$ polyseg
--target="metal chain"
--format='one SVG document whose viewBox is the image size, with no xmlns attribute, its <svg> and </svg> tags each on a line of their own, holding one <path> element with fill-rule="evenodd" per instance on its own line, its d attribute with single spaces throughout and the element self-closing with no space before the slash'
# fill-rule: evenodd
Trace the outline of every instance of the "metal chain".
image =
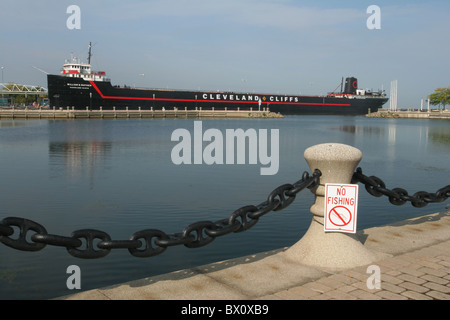
<svg viewBox="0 0 450 320">
<path fill-rule="evenodd" d="M 104 257 L 113 249 L 128 249 L 131 255 L 138 257 L 150 257 L 161 254 L 168 246 L 183 245 L 190 248 L 202 247 L 210 243 L 216 238 L 234 232 L 242 232 L 254 226 L 262 216 L 272 211 L 278 211 L 287 207 L 295 200 L 296 194 L 306 188 L 310 189 L 319 185 L 319 178 L 322 174 L 318 169 L 310 176 L 308 172 L 303 172 L 302 179 L 292 184 L 284 184 L 273 190 L 265 201 L 257 205 L 251 205 L 242 207 L 233 212 L 229 217 L 215 222 L 207 221 L 201 221 L 188 225 L 181 233 L 168 234 L 158 229 L 147 229 L 136 232 L 127 240 L 112 240 L 108 234 L 102 231 L 90 229 L 75 230 L 69 237 L 49 234 L 43 226 L 31 220 L 15 217 L 9 217 L 0 221 L 0 242 L 15 249 L 26 251 L 38 251 L 49 245 L 65 247 L 72 256 L 85 259 L 91 259 Z M 13 225 L 20 230 L 19 235 L 13 238 L 14 233 Z M 30 230 L 36 232 L 30 236 L 28 234 Z M 81 239 L 86 239 L 84 245 Z"/>
<path fill-rule="evenodd" d="M 387 189 L 385 183 L 380 178 L 373 176 L 368 177 L 363 174 L 361 168 L 358 167 L 352 178 L 352 183 L 360 182 L 364 184 L 367 192 L 376 197 L 380 197 L 383 195 L 388 196 L 390 203 L 397 205 L 402 205 L 408 201 L 410 201 L 413 206 L 418 208 L 426 206 L 429 203 L 436 203 L 445 201 L 450 195 L 450 185 L 445 186 L 434 193 L 429 193 L 424 191 L 420 191 L 410 196 L 406 190 L 401 188 Z"/>
<path fill-rule="evenodd" d="M 257 205 L 250 205 L 242 207 L 233 212 L 229 217 L 215 222 L 207 221 L 201 221 L 188 225 L 181 233 L 168 234 L 158 229 L 147 229 L 136 232 L 127 240 L 112 240 L 108 234 L 102 231 L 90 229 L 84 229 L 75 231 L 68 237 L 58 235 L 48 234 L 44 226 L 31 220 L 15 217 L 4 218 L 0 223 L 0 242 L 15 249 L 26 251 L 38 251 L 49 245 L 65 247 L 72 256 L 85 259 L 92 259 L 107 256 L 112 249 L 128 249 L 133 256 L 140 257 L 150 257 L 161 254 L 170 246 L 181 245 L 191 248 L 202 247 L 212 242 L 216 238 L 231 233 L 243 232 L 254 226 L 262 216 L 272 211 L 278 211 L 287 207 L 295 200 L 296 194 L 306 188 L 310 189 L 319 185 L 320 170 L 316 169 L 311 177 L 307 171 L 303 173 L 302 179 L 293 184 L 284 184 L 273 190 L 265 201 Z M 369 194 L 378 197 L 384 195 L 388 196 L 391 203 L 395 205 L 402 205 L 408 201 L 415 207 L 422 207 L 432 202 L 444 202 L 450 195 L 450 184 L 434 193 L 420 191 L 411 196 L 402 188 L 387 189 L 384 182 L 380 178 L 373 176 L 368 177 L 363 175 L 361 167 L 357 169 L 352 178 L 352 183 L 362 182 Z M 19 235 L 13 238 L 15 231 L 12 226 L 19 227 Z M 80 248 L 84 245 L 81 239 L 85 239 L 85 248 Z M 29 231 L 35 231 L 32 235 L 28 236 Z"/>
</svg>

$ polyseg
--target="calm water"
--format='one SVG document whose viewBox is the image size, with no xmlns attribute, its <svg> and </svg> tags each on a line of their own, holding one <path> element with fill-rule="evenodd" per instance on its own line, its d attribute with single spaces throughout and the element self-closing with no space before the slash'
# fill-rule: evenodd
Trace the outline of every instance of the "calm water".
<svg viewBox="0 0 450 320">
<path fill-rule="evenodd" d="M 171 160 L 171 150 L 178 142 L 171 142 L 171 133 L 179 127 L 193 132 L 194 119 L 149 119 L 50 121 L 41 120 L 19 121 L 0 121 L 0 219 L 10 216 L 27 218 L 43 224 L 49 233 L 68 236 L 74 230 L 88 228 L 103 230 L 115 240 L 124 240 L 137 231 L 150 228 L 160 229 L 168 233 L 180 232 L 191 223 L 204 220 L 214 221 L 228 217 L 234 210 L 248 204 L 260 204 L 276 186 L 300 180 L 303 171 L 311 172 L 302 155 L 305 149 L 318 143 L 337 142 L 355 146 L 364 153 L 360 165 L 364 174 L 379 176 L 389 188 L 402 187 L 412 194 L 418 191 L 433 192 L 450 183 L 450 122 L 445 120 L 369 119 L 362 117 L 313 116 L 290 116 L 283 119 L 242 119 L 202 120 L 203 129 L 216 128 L 223 132 L 227 129 L 280 129 L 280 166 L 277 175 L 263 176 L 259 172 L 261 165 L 174 165 Z M 292 245 L 299 240 L 309 227 L 311 216 L 309 209 L 315 197 L 308 189 L 298 195 L 296 201 L 287 209 L 266 215 L 250 230 L 217 238 L 214 242 L 202 248 L 190 249 L 183 246 L 169 247 L 163 254 L 150 258 L 135 258 L 125 249 L 112 250 L 108 257 L 92 260 L 83 260 L 70 256 L 65 248 L 49 246 L 38 252 L 22 252 L 0 244 L 0 299 L 46 299 L 74 293 L 66 287 L 67 267 L 74 264 L 80 266 L 82 291 L 232 258 Z M 371 196 L 361 186 L 358 216 L 358 230 L 444 210 L 447 202 L 415 208 L 409 203 L 399 207 L 391 205 L 386 197 L 378 198 Z"/>
</svg>

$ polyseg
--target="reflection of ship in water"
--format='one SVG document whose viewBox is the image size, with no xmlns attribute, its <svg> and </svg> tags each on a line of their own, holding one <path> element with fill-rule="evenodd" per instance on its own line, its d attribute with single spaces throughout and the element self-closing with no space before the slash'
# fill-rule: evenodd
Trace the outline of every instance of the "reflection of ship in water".
<svg viewBox="0 0 450 320">
<path fill-rule="evenodd" d="M 350 145 L 356 145 L 358 141 L 361 141 L 361 139 L 365 139 L 369 137 L 379 140 L 384 139 L 386 132 L 386 128 L 381 126 L 372 126 L 352 124 L 342 124 L 342 125 L 330 127 L 331 130 L 339 131 L 344 133 L 343 137 L 344 141 L 343 142 Z M 354 123 L 354 121 L 347 121 L 347 123 Z"/>
<path fill-rule="evenodd" d="M 70 121 L 56 122 L 49 126 L 49 132 L 50 136 L 49 145 L 49 159 L 51 167 L 51 174 L 55 176 L 65 176 L 72 178 L 93 177 L 95 173 L 102 172 L 97 168 L 104 167 L 107 156 L 111 151 L 112 147 L 112 142 L 105 138 L 109 133 L 108 127 L 101 121 L 90 120 L 86 121 Z"/>
<path fill-rule="evenodd" d="M 113 145 L 109 142 L 83 141 L 83 142 L 76 141 L 70 142 L 50 142 L 49 149 L 50 162 L 52 165 L 52 172 L 57 173 L 64 170 L 64 175 L 71 177 L 77 177 L 88 171 L 91 177 L 94 173 L 94 168 L 104 165 L 105 158 L 105 154 L 110 152 Z"/>
<path fill-rule="evenodd" d="M 380 135 L 380 136 L 384 134 L 385 130 L 385 128 L 381 127 L 369 127 L 365 126 L 347 125 L 343 125 L 333 129 L 340 131 L 355 134 L 363 134 Z"/>
</svg>

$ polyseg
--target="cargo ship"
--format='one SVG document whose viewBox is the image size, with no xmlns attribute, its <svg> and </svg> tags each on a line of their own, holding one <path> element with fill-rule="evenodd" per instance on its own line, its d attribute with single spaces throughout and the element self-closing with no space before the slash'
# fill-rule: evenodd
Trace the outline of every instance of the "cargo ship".
<svg viewBox="0 0 450 320">
<path fill-rule="evenodd" d="M 383 91 L 374 92 L 358 88 L 358 83 L 356 77 L 348 77 L 340 82 L 341 92 L 334 92 L 321 96 L 233 92 L 223 91 L 206 91 L 155 89 L 143 89 L 124 86 L 112 85 L 111 80 L 106 76 L 105 72 L 93 71 L 91 64 L 91 46 L 89 46 L 88 63 L 82 63 L 75 58 L 65 62 L 60 75 L 47 74 L 49 106 L 57 108 L 84 109 L 96 110 L 101 108 L 105 110 L 142 109 L 151 109 L 156 110 L 176 108 L 180 110 L 204 109 L 227 110 L 267 110 L 285 115 L 299 115 L 303 114 L 318 115 L 362 115 L 376 111 L 386 103 L 388 99 Z"/>
</svg>

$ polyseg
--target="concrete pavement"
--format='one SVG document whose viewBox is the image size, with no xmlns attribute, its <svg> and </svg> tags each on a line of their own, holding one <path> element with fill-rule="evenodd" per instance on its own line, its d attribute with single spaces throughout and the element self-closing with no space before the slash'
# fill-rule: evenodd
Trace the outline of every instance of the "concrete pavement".
<svg viewBox="0 0 450 320">
<path fill-rule="evenodd" d="M 59 298 L 69 300 L 263 300 L 275 299 L 280 300 L 330 300 L 334 299 L 343 300 L 361 299 L 366 300 L 380 299 L 395 300 L 450 300 L 450 210 L 424 216 L 381 227 L 370 228 L 357 233 L 359 239 L 365 247 L 377 256 L 377 260 L 370 264 L 344 269 L 319 268 L 300 263 L 286 254 L 288 248 L 215 263 L 130 282 L 83 292 Z M 377 274 L 380 281 L 377 288 Z"/>
</svg>

